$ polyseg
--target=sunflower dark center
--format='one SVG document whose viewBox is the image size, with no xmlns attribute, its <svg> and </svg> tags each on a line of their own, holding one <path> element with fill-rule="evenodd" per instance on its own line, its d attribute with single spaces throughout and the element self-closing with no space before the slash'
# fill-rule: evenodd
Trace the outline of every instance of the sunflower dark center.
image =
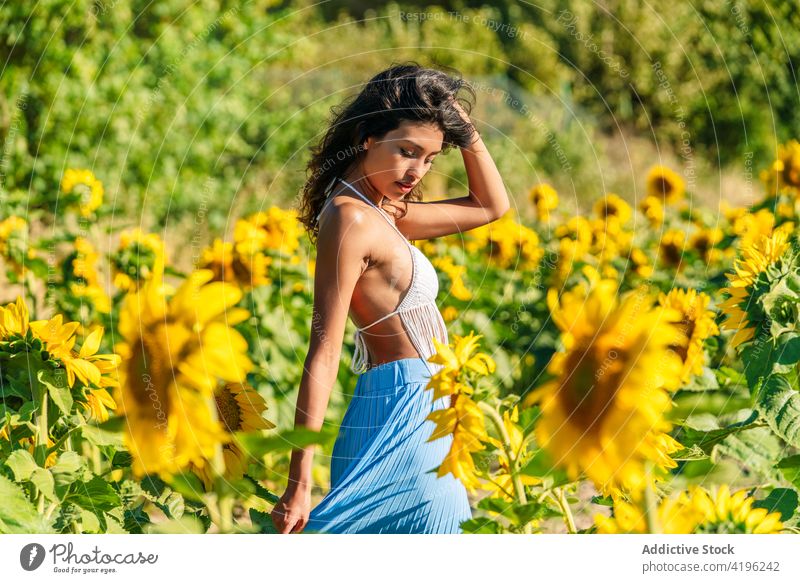
<svg viewBox="0 0 800 583">
<path fill-rule="evenodd" d="M 128 364 L 127 378 L 134 398 L 141 408 L 152 408 L 153 415 L 169 413 L 170 408 L 170 401 L 168 388 L 172 380 L 172 372 L 169 366 L 169 357 L 165 348 L 159 345 L 158 339 L 161 335 L 157 332 L 139 337 L 132 346 L 132 356 Z"/>
<path fill-rule="evenodd" d="M 656 178 L 654 181 L 655 190 L 663 195 L 664 197 L 669 198 L 672 194 L 674 190 L 672 183 L 667 179 L 663 177 Z"/>
<path fill-rule="evenodd" d="M 687 316 L 685 317 L 679 322 L 675 324 L 677 328 L 679 328 L 686 340 L 685 344 L 677 345 L 670 345 L 669 348 L 679 355 L 681 361 L 685 363 L 688 358 L 688 349 L 696 327 L 696 323 L 695 320 Z"/>
<path fill-rule="evenodd" d="M 227 385 L 219 389 L 215 394 L 215 401 L 219 417 L 228 432 L 232 433 L 241 429 L 242 417 L 240 407 L 235 395 Z"/>
<path fill-rule="evenodd" d="M 598 350 L 597 346 L 591 346 L 575 350 L 567 357 L 565 370 L 570 371 L 561 386 L 559 395 L 564 406 L 565 413 L 570 419 L 570 423 L 578 425 L 586 430 L 599 430 L 603 416 L 613 409 L 613 402 L 622 380 L 623 364 L 626 355 L 620 350 Z"/>
</svg>

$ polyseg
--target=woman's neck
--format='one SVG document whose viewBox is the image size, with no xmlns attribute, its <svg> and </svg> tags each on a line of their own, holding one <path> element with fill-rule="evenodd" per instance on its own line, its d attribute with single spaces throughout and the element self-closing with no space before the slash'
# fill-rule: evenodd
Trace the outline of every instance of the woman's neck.
<svg viewBox="0 0 800 583">
<path fill-rule="evenodd" d="M 377 206 L 380 206 L 383 201 L 384 197 L 382 194 L 374 189 L 364 174 L 360 172 L 356 172 L 343 178 L 343 180 L 350 184 L 354 188 L 356 188 L 359 192 L 365 196 Z M 348 190 L 345 184 L 341 187 Z"/>
</svg>

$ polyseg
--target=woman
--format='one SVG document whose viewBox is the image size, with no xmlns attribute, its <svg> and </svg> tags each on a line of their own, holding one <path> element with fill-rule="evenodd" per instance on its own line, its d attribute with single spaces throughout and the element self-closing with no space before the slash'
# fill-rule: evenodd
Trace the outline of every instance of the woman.
<svg viewBox="0 0 800 583">
<path fill-rule="evenodd" d="M 310 504 L 313 446 L 292 450 L 288 487 L 271 513 L 278 532 L 369 533 L 456 533 L 471 515 L 465 487 L 450 473 L 439 479 L 434 472 L 450 448 L 452 435 L 428 442 L 435 424 L 426 418 L 431 411 L 449 406 L 445 397 L 432 403 L 432 392 L 425 387 L 438 366 L 426 361 L 433 353 L 433 336 L 447 343 L 447 330 L 435 303 L 438 281 L 432 263 L 408 240 L 430 239 L 472 229 L 500 218 L 509 208 L 508 197 L 495 164 L 461 104 L 456 100 L 463 81 L 413 63 L 394 66 L 373 77 L 356 97 L 337 113 L 308 166 L 311 176 L 304 187 L 300 219 L 317 245 L 312 333 L 297 400 L 295 426 L 320 430 L 340 362 L 341 350 L 348 311 L 356 324 L 356 351 L 350 368 L 360 375 L 334 445 L 331 463 L 331 490 L 312 511 Z M 422 203 L 416 190 L 437 156 L 453 146 L 461 150 L 469 181 L 469 195 L 460 198 Z"/>
</svg>

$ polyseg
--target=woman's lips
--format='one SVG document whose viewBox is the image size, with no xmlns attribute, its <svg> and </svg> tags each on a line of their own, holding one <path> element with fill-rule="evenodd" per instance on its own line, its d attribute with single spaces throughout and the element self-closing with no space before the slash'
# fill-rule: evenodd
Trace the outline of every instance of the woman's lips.
<svg viewBox="0 0 800 583">
<path fill-rule="evenodd" d="M 413 184 L 408 184 L 397 181 L 396 182 L 400 187 L 401 189 L 405 191 L 409 191 L 413 188 Z"/>
</svg>

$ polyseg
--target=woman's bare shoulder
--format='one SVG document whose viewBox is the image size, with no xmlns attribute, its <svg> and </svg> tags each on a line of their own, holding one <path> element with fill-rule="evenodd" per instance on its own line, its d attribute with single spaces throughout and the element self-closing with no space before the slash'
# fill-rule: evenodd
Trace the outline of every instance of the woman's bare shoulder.
<svg viewBox="0 0 800 583">
<path fill-rule="evenodd" d="M 375 212 L 359 201 L 345 197 L 337 197 L 329 202 L 328 206 L 320 217 L 319 230 L 319 240 L 329 243 L 337 243 L 346 237 L 354 242 L 367 242 L 376 234 L 375 221 L 370 220 L 369 212 Z"/>
</svg>

